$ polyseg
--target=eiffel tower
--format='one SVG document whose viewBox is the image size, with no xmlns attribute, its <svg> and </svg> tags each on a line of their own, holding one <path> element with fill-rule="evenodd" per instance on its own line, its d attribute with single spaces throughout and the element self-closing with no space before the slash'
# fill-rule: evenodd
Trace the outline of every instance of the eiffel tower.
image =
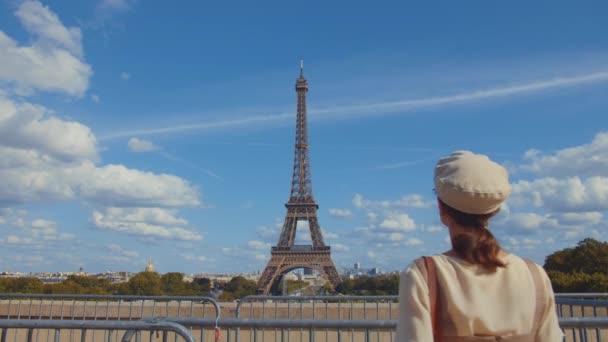
<svg viewBox="0 0 608 342">
<path fill-rule="evenodd" d="M 306 95 L 308 91 L 308 84 L 303 75 L 303 62 L 300 64 L 300 77 L 296 80 L 297 110 L 294 163 L 290 197 L 286 205 L 287 211 L 277 246 L 271 247 L 271 257 L 258 282 L 258 293 L 267 295 L 282 275 L 294 269 L 301 268 L 308 268 L 316 270 L 329 281 L 333 290 L 342 281 L 331 258 L 331 246 L 325 245 L 317 217 L 318 206 L 313 197 L 309 158 L 306 101 Z M 298 222 L 307 222 L 309 227 L 312 245 L 294 245 Z"/>
</svg>

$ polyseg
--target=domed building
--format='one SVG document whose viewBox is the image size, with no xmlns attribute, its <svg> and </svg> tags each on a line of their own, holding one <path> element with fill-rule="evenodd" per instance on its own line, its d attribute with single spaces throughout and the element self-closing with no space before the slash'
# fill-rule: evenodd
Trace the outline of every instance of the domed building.
<svg viewBox="0 0 608 342">
<path fill-rule="evenodd" d="M 144 271 L 147 272 L 156 272 L 153 264 L 151 259 L 150 257 Z"/>
</svg>

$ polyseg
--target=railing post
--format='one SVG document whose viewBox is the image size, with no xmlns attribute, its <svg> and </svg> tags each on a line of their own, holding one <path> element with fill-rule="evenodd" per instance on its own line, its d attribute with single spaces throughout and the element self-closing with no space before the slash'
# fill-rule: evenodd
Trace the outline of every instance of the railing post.
<svg viewBox="0 0 608 342">
<path fill-rule="evenodd" d="M 33 334 L 33 330 L 34 329 L 30 328 L 27 331 L 27 342 L 32 342 Z"/>
</svg>

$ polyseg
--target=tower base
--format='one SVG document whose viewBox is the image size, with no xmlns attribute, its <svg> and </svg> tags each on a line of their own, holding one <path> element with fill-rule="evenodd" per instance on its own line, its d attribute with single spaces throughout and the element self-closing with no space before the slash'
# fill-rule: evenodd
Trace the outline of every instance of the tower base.
<svg viewBox="0 0 608 342">
<path fill-rule="evenodd" d="M 329 247 L 317 247 L 297 245 L 290 247 L 272 247 L 271 257 L 267 265 L 258 282 L 258 294 L 262 295 L 266 295 L 270 294 L 272 286 L 279 277 L 294 269 L 303 268 L 308 268 L 316 270 L 328 280 L 333 291 L 339 283 L 340 285 L 341 279 L 331 258 Z"/>
</svg>

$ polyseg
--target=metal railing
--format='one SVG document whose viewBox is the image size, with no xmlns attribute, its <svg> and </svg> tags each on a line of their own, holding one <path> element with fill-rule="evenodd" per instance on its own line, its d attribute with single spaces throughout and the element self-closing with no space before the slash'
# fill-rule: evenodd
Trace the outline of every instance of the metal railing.
<svg viewBox="0 0 608 342">
<path fill-rule="evenodd" d="M 220 306 L 210 297 L 115 296 L 68 295 L 0 294 L 0 318 L 0 322 L 40 322 L 34 324 L 49 324 L 45 336 L 44 329 L 18 330 L 20 335 L 7 335 L 11 330 L 3 329 L 0 336 L 13 336 L 13 342 L 34 338 L 47 341 L 63 341 L 67 338 L 63 335 L 57 340 L 57 330 L 69 329 L 53 326 L 57 322 L 66 322 L 83 331 L 85 336 L 70 329 L 69 341 L 98 337 L 98 341 L 118 340 L 119 328 L 108 328 L 96 334 L 86 335 L 89 328 L 79 325 L 83 322 L 102 325 L 118 323 L 155 324 L 161 322 L 171 322 L 187 328 L 198 341 L 214 341 L 217 327 L 221 328 L 222 340 L 231 341 L 302 341 L 348 341 L 357 342 L 392 341 L 398 313 L 397 296 L 248 296 L 240 300 L 232 312 L 236 318 L 220 319 Z M 608 341 L 608 300 L 584 299 L 578 294 L 560 294 L 555 296 L 560 315 L 560 324 L 566 333 L 567 341 Z M 136 341 L 141 335 L 136 327 L 123 337 L 127 341 L 135 335 Z M 606 294 L 592 294 L 586 298 L 606 298 Z M 235 304 L 225 303 L 224 311 Z M 161 329 L 142 329 L 147 331 Z"/>
<path fill-rule="evenodd" d="M 318 318 L 349 319 L 391 319 L 398 315 L 398 296 L 261 296 L 256 295 L 245 297 L 238 301 L 235 314 L 236 318 L 261 318 L 312 319 Z M 603 317 L 608 316 L 608 300 L 596 298 L 608 298 L 608 293 L 557 293 L 555 297 L 559 317 Z M 330 314 L 330 305 L 332 309 Z"/>
<path fill-rule="evenodd" d="M 217 321 L 210 319 L 176 318 L 166 318 L 171 322 L 190 327 L 191 329 L 215 327 L 217 325 L 227 334 L 223 340 L 230 342 L 235 341 L 292 342 L 296 341 L 323 342 L 335 341 L 368 342 L 392 342 L 397 324 L 397 320 L 314 320 L 304 319 L 300 320 L 250 319 L 221 319 Z M 604 317 L 586 318 L 559 318 L 560 325 L 566 333 L 573 331 L 576 335 L 566 335 L 566 341 L 601 341 L 606 340 L 608 333 L 608 318 Z M 230 331 L 236 331 L 232 335 Z"/>
<path fill-rule="evenodd" d="M 269 309 L 272 314 L 267 318 L 302 319 L 336 319 L 340 320 L 369 319 L 392 319 L 396 317 L 398 297 L 394 296 L 259 296 L 245 296 L 238 301 L 235 314 L 235 318 L 258 318 L 265 319 Z"/>
<path fill-rule="evenodd" d="M 212 297 L 186 296 L 145 296 L 123 295 L 68 295 L 54 294 L 50 295 L 44 294 L 0 294 L 0 318 L 13 319 L 25 318 L 102 320 L 138 320 L 144 317 L 164 317 L 168 316 L 183 317 L 220 317 L 220 306 Z"/>
<path fill-rule="evenodd" d="M 560 318 L 570 320 L 565 322 L 575 322 L 582 319 L 595 319 L 597 324 L 604 324 L 604 328 L 608 327 L 608 300 L 570 298 L 556 297 L 556 309 Z M 579 327 L 575 329 L 564 329 L 569 340 L 576 341 L 597 341 L 608 340 L 608 332 L 600 330 L 601 326 L 596 325 L 596 329 L 591 329 L 587 328 L 583 329 Z M 600 298 L 590 296 L 586 298 Z M 567 326 L 561 326 L 564 328 Z"/>
<path fill-rule="evenodd" d="M 152 341 L 155 333 L 162 333 L 162 340 L 166 342 L 172 333 L 175 341 L 196 342 L 189 330 L 182 325 L 167 321 L 97 321 L 75 320 L 48 320 L 26 319 L 1 319 L 0 324 L 0 342 L 13 341 L 52 341 L 56 342 L 71 341 L 95 341 L 95 337 L 100 341 L 120 341 L 125 342 L 132 341 L 134 336 L 137 342 L 147 337 Z M 141 333 L 145 331 L 148 337 Z"/>
<path fill-rule="evenodd" d="M 229 342 L 243 340 L 268 342 L 273 341 L 289 342 L 294 341 L 324 342 L 334 341 L 369 342 L 392 341 L 397 324 L 397 320 L 282 320 L 260 319 L 220 319 L 178 318 L 171 318 L 134 321 L 106 321 L 22 319 L 18 320 L 0 320 L 0 341 L 56 341 L 95 341 L 96 336 L 98 341 L 132 341 L 134 337 L 136 341 L 146 340 L 179 341 L 205 341 L 221 340 Z M 576 331 L 576 335 L 567 336 L 567 341 L 601 341 L 608 333 L 608 319 L 597 317 L 595 318 L 560 318 L 560 324 L 563 329 Z M 219 325 L 226 334 L 222 339 L 222 332 L 217 337 L 210 333 Z M 192 332 L 205 330 L 209 332 L 195 339 Z M 229 333 L 231 328 L 241 332 L 233 336 Z M 602 331 L 597 335 L 595 331 Z"/>
</svg>

